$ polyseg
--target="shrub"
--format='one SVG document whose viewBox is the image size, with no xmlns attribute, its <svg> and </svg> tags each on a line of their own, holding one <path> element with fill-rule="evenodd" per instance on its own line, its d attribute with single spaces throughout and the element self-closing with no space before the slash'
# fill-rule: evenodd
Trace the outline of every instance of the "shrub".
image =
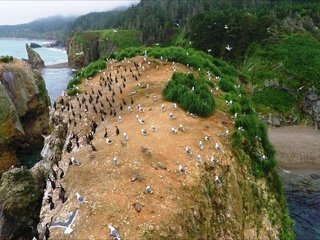
<svg viewBox="0 0 320 240">
<path fill-rule="evenodd" d="M 67 90 L 67 95 L 69 96 L 73 96 L 77 94 L 77 93 L 81 93 L 81 91 L 77 88 L 71 88 Z"/>
<path fill-rule="evenodd" d="M 11 56 L 6 55 L 8 56 L 1 56 L 0 58 L 0 62 L 7 63 L 11 62 L 12 60 L 13 62 L 13 57 Z"/>
<path fill-rule="evenodd" d="M 215 104 L 214 99 L 211 93 L 205 80 L 200 78 L 196 79 L 192 74 L 174 73 L 171 80 L 168 83 L 163 91 L 163 95 L 166 100 L 178 103 L 186 111 L 196 114 L 200 116 L 209 116 L 213 112 L 215 108 Z M 194 88 L 194 90 L 191 89 Z"/>
<path fill-rule="evenodd" d="M 220 80 L 218 84 L 221 90 L 225 92 L 228 92 L 235 91 L 235 87 L 233 83 L 228 79 L 226 79 L 224 78 Z"/>
</svg>

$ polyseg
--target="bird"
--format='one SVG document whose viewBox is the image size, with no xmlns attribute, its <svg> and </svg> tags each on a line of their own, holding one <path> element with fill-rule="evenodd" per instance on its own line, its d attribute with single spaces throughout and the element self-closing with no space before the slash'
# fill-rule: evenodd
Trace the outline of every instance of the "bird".
<svg viewBox="0 0 320 240">
<path fill-rule="evenodd" d="M 224 28 L 227 30 L 228 30 L 228 25 L 226 23 Z"/>
<path fill-rule="evenodd" d="M 63 204 L 66 200 L 65 195 L 65 191 L 61 189 L 60 188 L 59 197 L 59 198 L 62 202 Z"/>
<path fill-rule="evenodd" d="M 210 140 L 210 136 L 205 136 L 204 139 L 205 141 L 209 141 Z"/>
<path fill-rule="evenodd" d="M 186 173 L 185 167 L 183 165 L 179 165 L 178 169 L 180 173 L 186 174 L 184 173 Z"/>
<path fill-rule="evenodd" d="M 121 240 L 120 234 L 119 233 L 114 227 L 109 224 L 108 227 L 110 231 L 109 234 L 110 238 L 111 237 L 115 240 Z"/>
<path fill-rule="evenodd" d="M 225 130 L 221 135 L 225 137 L 228 136 L 229 132 L 228 128 L 227 130 L 226 128 Z"/>
<path fill-rule="evenodd" d="M 113 144 L 113 141 L 107 137 L 106 139 L 106 143 L 109 145 Z"/>
<path fill-rule="evenodd" d="M 69 215 L 65 221 L 56 221 L 52 223 L 50 227 L 55 228 L 65 228 L 64 234 L 69 234 L 74 230 L 71 227 L 72 223 L 75 221 L 78 211 L 78 209 L 75 209 L 69 213 Z"/>
<path fill-rule="evenodd" d="M 199 149 L 202 150 L 204 148 L 203 144 L 204 143 L 200 140 L 198 144 Z"/>
<path fill-rule="evenodd" d="M 223 151 L 221 145 L 219 143 L 215 143 L 215 149 L 218 150 Z"/>
<path fill-rule="evenodd" d="M 63 169 L 59 168 L 60 170 L 61 171 L 59 176 L 61 180 L 64 176 L 64 172 Z"/>
<path fill-rule="evenodd" d="M 201 155 L 198 154 L 197 157 L 197 161 L 202 162 L 202 158 Z"/>
<path fill-rule="evenodd" d="M 36 226 L 31 226 L 33 237 L 33 239 L 31 240 L 39 240 L 39 234 L 38 230 Z"/>
<path fill-rule="evenodd" d="M 81 162 L 76 159 L 73 157 L 67 159 L 69 159 L 69 165 L 81 165 Z"/>
<path fill-rule="evenodd" d="M 228 51 L 231 51 L 232 49 L 233 48 L 229 46 L 229 43 L 226 47 L 227 52 Z"/>
<path fill-rule="evenodd" d="M 245 129 L 241 126 L 236 129 L 240 131 L 245 131 Z"/>
<path fill-rule="evenodd" d="M 135 209 L 137 212 L 141 212 L 142 208 L 141 204 L 137 202 L 138 203 L 134 203 L 133 205 Z"/>
<path fill-rule="evenodd" d="M 178 129 L 183 132 L 185 131 L 184 126 L 181 124 L 180 124 Z"/>
<path fill-rule="evenodd" d="M 152 131 L 155 132 L 157 131 L 157 128 L 156 127 L 152 125 L 151 128 Z"/>
<path fill-rule="evenodd" d="M 170 113 L 169 116 L 170 119 L 173 120 L 177 118 L 172 114 L 174 113 Z"/>
<path fill-rule="evenodd" d="M 123 120 L 121 116 L 118 116 L 118 121 L 120 124 Z"/>
<path fill-rule="evenodd" d="M 143 129 L 141 129 L 141 131 L 142 135 L 147 136 L 148 134 L 147 130 Z"/>
<path fill-rule="evenodd" d="M 49 203 L 50 210 L 51 212 L 54 208 L 54 203 L 51 199 L 50 205 Z"/>
<path fill-rule="evenodd" d="M 107 128 L 105 129 L 104 138 L 107 138 L 108 136 L 108 132 Z"/>
<path fill-rule="evenodd" d="M 161 106 L 161 111 L 164 112 L 165 110 L 165 105 L 163 103 Z"/>
<path fill-rule="evenodd" d="M 124 132 L 123 134 L 123 138 L 124 140 L 128 140 L 128 136 L 127 132 Z"/>
<path fill-rule="evenodd" d="M 45 236 L 45 240 L 48 240 L 50 236 L 49 223 L 46 223 L 45 227 L 45 231 L 44 236 Z"/>
<path fill-rule="evenodd" d="M 87 201 L 83 198 L 85 197 L 81 196 L 78 192 L 75 194 L 78 201 L 82 204 L 83 203 L 87 203 Z"/>
<path fill-rule="evenodd" d="M 217 176 L 215 176 L 215 180 L 214 180 L 216 184 L 221 185 L 219 184 L 223 184 L 222 183 L 219 177 Z"/>
<path fill-rule="evenodd" d="M 116 129 L 116 135 L 118 136 L 120 133 L 120 131 L 118 127 L 116 126 L 115 125 Z"/>
<path fill-rule="evenodd" d="M 213 156 L 210 157 L 210 161 L 214 166 L 217 162 L 218 164 L 218 160 Z"/>
<path fill-rule="evenodd" d="M 193 154 L 192 153 L 192 151 L 190 147 L 186 146 L 185 148 L 185 152 L 189 155 Z"/>
<path fill-rule="evenodd" d="M 173 134 L 177 134 L 178 130 L 176 128 L 172 127 L 171 130 L 171 131 Z"/>
<path fill-rule="evenodd" d="M 116 157 L 114 157 L 113 159 L 113 163 L 117 168 L 119 166 L 120 162 L 118 158 Z"/>
<path fill-rule="evenodd" d="M 141 124 L 145 124 L 145 120 L 144 120 L 140 118 L 138 118 L 138 122 Z"/>
<path fill-rule="evenodd" d="M 131 106 L 128 106 L 128 111 L 130 112 L 134 111 L 133 110 Z"/>
<path fill-rule="evenodd" d="M 50 181 L 51 187 L 54 191 L 56 187 L 56 186 L 55 182 L 49 178 L 48 179 L 49 183 Z"/>
<path fill-rule="evenodd" d="M 175 103 L 172 104 L 173 110 L 176 110 L 177 108 L 177 104 Z"/>
<path fill-rule="evenodd" d="M 153 192 L 153 191 L 150 186 L 147 186 L 145 190 L 146 193 L 148 193 L 152 194 Z"/>
</svg>

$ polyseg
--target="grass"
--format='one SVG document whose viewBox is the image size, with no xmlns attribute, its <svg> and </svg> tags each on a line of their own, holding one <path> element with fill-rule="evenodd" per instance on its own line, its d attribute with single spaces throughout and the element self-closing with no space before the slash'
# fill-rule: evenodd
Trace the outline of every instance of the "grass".
<svg viewBox="0 0 320 240">
<path fill-rule="evenodd" d="M 0 62 L 7 63 L 11 62 L 12 60 L 13 62 L 13 57 L 11 56 L 6 55 L 8 56 L 1 56 L 0 58 Z"/>
<path fill-rule="evenodd" d="M 192 74 L 174 73 L 171 80 L 167 84 L 163 91 L 163 95 L 166 100 L 178 103 L 184 110 L 198 115 L 204 117 L 208 116 L 214 111 L 215 107 L 215 102 L 213 97 L 209 89 L 208 84 L 205 79 L 199 78 L 195 78 Z"/>
</svg>

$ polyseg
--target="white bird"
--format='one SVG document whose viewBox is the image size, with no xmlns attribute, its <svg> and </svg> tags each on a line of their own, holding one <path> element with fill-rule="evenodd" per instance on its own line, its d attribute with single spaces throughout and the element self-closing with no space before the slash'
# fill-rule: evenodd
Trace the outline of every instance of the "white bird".
<svg viewBox="0 0 320 240">
<path fill-rule="evenodd" d="M 193 92 L 195 89 L 194 85 L 191 90 Z"/>
<path fill-rule="evenodd" d="M 115 33 L 119 32 L 115 29 L 113 29 L 113 32 Z"/>
<path fill-rule="evenodd" d="M 145 120 L 144 120 L 140 118 L 139 117 L 138 122 L 141 124 L 145 124 Z"/>
<path fill-rule="evenodd" d="M 223 151 L 221 145 L 219 143 L 215 143 L 215 149 L 218 150 Z"/>
<path fill-rule="evenodd" d="M 217 162 L 218 164 L 218 159 L 217 159 L 213 156 L 210 157 L 210 161 L 214 166 Z"/>
<path fill-rule="evenodd" d="M 255 136 L 256 139 L 260 141 L 262 141 L 262 140 L 259 136 Z"/>
<path fill-rule="evenodd" d="M 151 128 L 152 131 L 155 132 L 157 131 L 157 128 L 156 127 L 152 125 Z"/>
<path fill-rule="evenodd" d="M 203 142 L 200 140 L 198 144 L 199 149 L 202 150 L 204 147 Z"/>
<path fill-rule="evenodd" d="M 177 23 L 174 24 L 179 28 L 181 28 L 181 26 Z"/>
<path fill-rule="evenodd" d="M 76 218 L 78 209 L 76 209 L 71 212 L 70 213 L 68 217 L 65 221 L 56 221 L 50 224 L 50 228 L 65 228 L 64 234 L 69 234 L 74 230 L 71 227 L 71 226 L 75 219 Z"/>
<path fill-rule="evenodd" d="M 241 131 L 245 131 L 245 129 L 241 126 L 237 128 L 239 129 L 237 130 Z"/>
<path fill-rule="evenodd" d="M 215 180 L 214 180 L 216 184 L 220 184 L 218 185 L 222 184 L 222 183 L 219 177 L 217 176 L 215 176 Z"/>
<path fill-rule="evenodd" d="M 147 186 L 145 190 L 146 193 L 148 193 L 152 194 L 153 192 L 153 191 L 150 186 Z"/>
<path fill-rule="evenodd" d="M 232 119 L 236 119 L 238 115 L 237 111 L 233 116 L 231 116 Z"/>
<path fill-rule="evenodd" d="M 192 151 L 190 147 L 186 146 L 185 148 L 185 152 L 189 155 L 193 154 L 192 153 Z"/>
<path fill-rule="evenodd" d="M 118 121 L 120 124 L 123 120 L 121 116 L 118 116 Z"/>
<path fill-rule="evenodd" d="M 113 144 L 113 141 L 107 137 L 106 139 L 106 143 L 109 145 Z"/>
<path fill-rule="evenodd" d="M 228 128 L 227 130 L 226 128 L 225 130 L 221 135 L 225 137 L 228 136 L 229 132 Z"/>
<path fill-rule="evenodd" d="M 133 110 L 131 106 L 128 106 L 128 111 L 130 112 L 134 111 Z"/>
<path fill-rule="evenodd" d="M 177 118 L 173 115 L 172 111 L 169 115 L 169 117 L 172 121 L 173 120 Z"/>
<path fill-rule="evenodd" d="M 83 196 L 81 196 L 78 192 L 75 194 L 78 201 L 82 204 L 83 203 L 87 203 L 87 202 Z"/>
<path fill-rule="evenodd" d="M 197 161 L 202 162 L 202 158 L 201 155 L 198 154 L 197 157 Z"/>
<path fill-rule="evenodd" d="M 119 166 L 120 162 L 118 158 L 116 157 L 113 158 L 113 163 L 116 167 Z"/>
<path fill-rule="evenodd" d="M 266 155 L 263 154 L 262 156 L 262 160 L 266 160 L 267 159 Z"/>
<path fill-rule="evenodd" d="M 184 126 L 181 124 L 180 124 L 178 129 L 183 132 L 185 131 Z"/>
<path fill-rule="evenodd" d="M 227 30 L 228 30 L 228 25 L 226 23 L 224 28 Z"/>
<path fill-rule="evenodd" d="M 120 234 L 119 233 L 113 226 L 109 225 L 108 224 L 109 231 L 110 229 L 109 236 L 111 237 L 115 240 L 121 240 Z"/>
<path fill-rule="evenodd" d="M 204 139 L 205 141 L 209 141 L 211 139 L 210 136 L 205 136 Z"/>
<path fill-rule="evenodd" d="M 226 102 L 227 106 L 231 106 L 233 102 L 232 100 L 228 101 L 229 100 L 224 101 Z"/>
<path fill-rule="evenodd" d="M 173 134 L 177 134 L 178 130 L 176 128 L 172 127 L 171 130 L 171 131 Z"/>
<path fill-rule="evenodd" d="M 161 111 L 164 112 L 165 110 L 165 105 L 163 103 L 161 106 Z"/>
<path fill-rule="evenodd" d="M 177 108 L 177 104 L 175 103 L 172 104 L 173 110 L 176 110 Z"/>
<path fill-rule="evenodd" d="M 128 140 L 128 136 L 127 132 L 124 132 L 123 134 L 123 138 L 124 140 Z"/>
<path fill-rule="evenodd" d="M 141 134 L 145 136 L 149 135 L 148 134 L 147 130 L 143 129 L 141 129 Z"/>
<path fill-rule="evenodd" d="M 80 165 L 81 164 L 80 161 L 79 161 L 73 157 L 69 158 L 69 165 Z"/>
<path fill-rule="evenodd" d="M 226 50 L 231 51 L 232 49 L 233 48 L 229 46 L 229 43 L 226 47 Z"/>
<path fill-rule="evenodd" d="M 153 101 L 157 101 L 157 96 L 153 95 Z"/>
<path fill-rule="evenodd" d="M 184 174 L 186 173 L 185 167 L 183 165 L 179 165 L 178 169 L 180 170 L 178 171 Z"/>
</svg>

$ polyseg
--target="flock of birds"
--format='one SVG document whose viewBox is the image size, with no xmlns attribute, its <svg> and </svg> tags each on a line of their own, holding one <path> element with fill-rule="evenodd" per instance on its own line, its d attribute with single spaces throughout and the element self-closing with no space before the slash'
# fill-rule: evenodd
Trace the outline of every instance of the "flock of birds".
<svg viewBox="0 0 320 240">
<path fill-rule="evenodd" d="M 101 72 L 100 74 L 98 87 L 90 83 L 90 79 L 85 80 L 86 89 L 81 94 L 77 94 L 74 98 L 63 96 L 53 103 L 50 115 L 53 124 L 58 124 L 53 116 L 64 116 L 62 121 L 68 124 L 68 133 L 64 149 L 66 153 L 70 155 L 75 151 L 88 147 L 92 152 L 101 151 L 93 144 L 93 140 L 97 138 L 97 129 L 100 125 L 104 130 L 103 139 L 107 145 L 113 145 L 114 141 L 113 137 L 117 137 L 121 138 L 121 146 L 126 147 L 129 141 L 129 133 L 121 130 L 118 125 L 124 121 L 123 115 L 125 111 L 133 116 L 141 128 L 140 135 L 147 137 L 151 134 L 159 131 L 158 127 L 154 125 L 147 127 L 146 120 L 142 117 L 143 113 L 147 111 L 147 107 L 135 102 L 135 96 L 138 91 L 133 91 L 129 94 L 124 94 L 129 82 L 136 81 L 136 87 L 147 89 L 151 84 L 143 84 L 140 80 L 141 74 L 151 63 L 147 61 L 143 62 L 127 61 L 131 66 L 114 66 L 110 64 L 105 71 Z M 44 204 L 47 205 L 47 212 L 51 212 L 57 205 L 65 203 L 68 199 L 66 192 L 61 182 L 67 173 L 68 167 L 77 166 L 81 167 L 81 161 L 73 157 L 69 157 L 67 163 L 62 164 L 57 161 L 52 165 L 45 192 L 45 200 Z M 70 227 L 78 215 L 79 207 L 69 213 L 68 218 L 64 221 L 49 222 L 45 224 L 45 229 L 44 233 L 45 239 L 49 239 L 50 235 L 50 228 L 65 228 L 65 235 L 70 233 L 74 230 Z M 195 159 L 199 165 L 206 159 L 200 154 L 206 145 L 211 145 L 213 140 L 211 136 L 203 136 L 203 138 L 197 142 L 197 149 L 193 149 L 189 146 L 185 146 L 183 150 L 189 159 Z M 177 104 L 173 103 L 170 105 L 162 103 L 159 107 L 160 112 L 167 115 L 168 119 L 173 122 L 178 121 L 175 112 L 177 109 Z M 187 128 L 180 123 L 178 127 L 172 125 L 170 132 L 174 135 L 185 132 Z M 121 239 L 119 232 L 111 225 L 107 225 L 110 231 L 110 236 L 114 239 Z M 179 164 L 176 171 L 181 174 L 188 174 L 186 166 Z M 213 148 L 214 150 L 223 154 L 224 150 L 221 144 L 216 141 Z M 87 203 L 86 199 L 77 192 L 75 196 L 80 205 Z M 114 156 L 112 160 L 113 165 L 117 167 L 122 163 L 118 156 Z M 214 166 L 220 161 L 213 155 L 207 158 Z M 147 194 L 153 194 L 154 191 L 149 184 L 144 191 Z M 222 181 L 218 175 L 213 179 L 217 185 L 221 185 Z M 136 203 L 134 207 L 137 212 L 141 211 L 142 207 L 140 203 Z M 108 124 L 109 119 L 119 124 L 111 128 Z M 130 178 L 132 182 L 144 176 L 135 175 Z M 33 229 L 35 239 L 39 239 L 39 235 L 36 228 Z M 227 137 L 230 131 L 226 129 L 220 136 Z M 197 117 L 191 113 L 187 113 L 187 116 L 194 118 Z M 158 100 L 154 94 L 151 99 L 155 102 Z"/>
</svg>

